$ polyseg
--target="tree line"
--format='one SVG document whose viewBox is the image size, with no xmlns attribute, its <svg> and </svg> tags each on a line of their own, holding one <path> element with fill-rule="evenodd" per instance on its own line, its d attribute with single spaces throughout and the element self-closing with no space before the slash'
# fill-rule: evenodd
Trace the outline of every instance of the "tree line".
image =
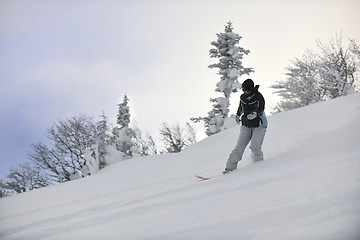
<svg viewBox="0 0 360 240">
<path fill-rule="evenodd" d="M 27 162 L 19 164 L 17 167 L 11 169 L 6 181 L 0 180 L 0 198 L 15 193 L 20 193 L 48 186 L 54 184 L 70 181 L 96 173 L 107 166 L 117 162 L 140 156 L 145 156 L 158 154 L 179 152 L 188 146 L 196 142 L 196 132 L 189 122 L 182 128 L 179 123 L 171 124 L 165 122 L 160 125 L 160 140 L 162 147 L 158 145 L 149 133 L 143 134 L 141 130 L 134 124 L 130 124 L 131 115 L 128 104 L 129 98 L 125 95 L 122 103 L 118 104 L 118 112 L 115 127 L 110 123 L 104 113 L 100 114 L 100 119 L 96 120 L 86 115 L 73 116 L 65 119 L 58 119 L 56 123 L 47 130 L 47 141 L 32 144 L 31 148 L 31 152 L 27 154 Z"/>
</svg>

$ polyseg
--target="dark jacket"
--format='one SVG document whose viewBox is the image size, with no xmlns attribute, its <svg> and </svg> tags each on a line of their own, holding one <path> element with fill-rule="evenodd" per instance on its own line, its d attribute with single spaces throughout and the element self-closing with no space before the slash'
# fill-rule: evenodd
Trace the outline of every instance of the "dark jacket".
<svg viewBox="0 0 360 240">
<path fill-rule="evenodd" d="M 247 94 L 242 94 L 240 98 L 240 103 L 238 108 L 237 115 L 240 116 L 242 115 L 241 119 L 242 125 L 246 126 L 247 127 L 258 127 L 260 126 L 267 127 L 267 121 L 266 117 L 264 113 L 265 103 L 265 101 L 261 93 L 258 91 L 259 85 L 256 85 L 254 89 L 254 90 Z M 250 120 L 246 117 L 250 114 L 252 113 L 255 112 L 257 116 L 254 119 Z"/>
</svg>

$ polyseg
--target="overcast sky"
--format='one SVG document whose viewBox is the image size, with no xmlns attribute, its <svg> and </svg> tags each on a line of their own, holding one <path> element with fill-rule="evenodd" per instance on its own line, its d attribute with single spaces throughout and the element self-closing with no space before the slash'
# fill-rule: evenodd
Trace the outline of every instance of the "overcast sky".
<svg viewBox="0 0 360 240">
<path fill-rule="evenodd" d="M 223 32 L 227 21 L 233 21 L 234 31 L 241 36 L 240 46 L 250 50 L 250 54 L 244 58 L 244 66 L 254 68 L 255 74 L 242 77 L 240 82 L 251 76 L 267 100 L 267 114 L 278 100 L 268 87 L 276 81 L 284 79 L 285 68 L 293 59 L 302 55 L 307 48 L 316 49 L 316 38 L 325 42 L 337 34 L 354 39 L 360 44 L 360 0 L 352 0 L 183 0 L 179 1 L 163 0 L 100 1 L 78 0 L 39 1 L 35 0 L 0 0 L 0 167 L 0 177 L 4 178 L 11 167 L 25 161 L 25 156 L 30 150 L 30 144 L 45 140 L 47 130 L 57 119 L 85 113 L 96 118 L 104 111 L 114 124 L 118 105 L 126 92 L 130 100 L 131 114 L 141 130 L 150 132 L 154 137 L 158 137 L 158 131 L 161 122 L 186 122 L 191 117 L 206 116 L 211 107 L 210 98 L 219 96 L 214 90 L 219 78 L 215 69 L 211 70 L 206 67 L 217 60 L 209 59 L 210 42 L 216 40 L 216 33 Z M 236 112 L 239 94 L 234 94 L 231 103 L 231 114 Z"/>
</svg>

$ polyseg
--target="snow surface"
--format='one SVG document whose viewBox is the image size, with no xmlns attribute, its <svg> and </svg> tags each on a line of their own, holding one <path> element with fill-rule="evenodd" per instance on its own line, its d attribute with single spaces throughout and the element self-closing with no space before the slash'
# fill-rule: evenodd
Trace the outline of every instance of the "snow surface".
<svg viewBox="0 0 360 240">
<path fill-rule="evenodd" d="M 54 186 L 0 199 L 0 239 L 22 239 L 26 240 L 55 239 L 171 239 L 297 239 L 356 240 L 360 239 L 360 129 L 359 125 L 360 113 L 360 94 L 356 93 L 346 97 L 275 115 L 269 117 L 269 126 L 263 147 L 266 160 L 252 165 L 248 148 L 237 171 L 223 176 L 219 175 L 225 164 L 226 159 L 236 142 L 240 127 L 237 126 L 215 135 L 189 147 L 179 154 L 160 155 L 133 159 L 115 164 L 101 171 L 97 175 Z M 201 181 L 195 178 L 194 174 L 217 177 L 207 181 Z"/>
</svg>

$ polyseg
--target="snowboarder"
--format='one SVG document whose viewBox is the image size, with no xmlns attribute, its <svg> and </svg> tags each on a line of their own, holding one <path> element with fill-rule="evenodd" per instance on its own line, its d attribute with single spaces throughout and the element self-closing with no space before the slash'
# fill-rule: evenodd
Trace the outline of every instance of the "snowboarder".
<svg viewBox="0 0 360 240">
<path fill-rule="evenodd" d="M 265 105 L 265 101 L 261 93 L 258 91 L 259 85 L 254 86 L 254 82 L 250 79 L 248 79 L 243 82 L 242 87 L 243 93 L 240 98 L 240 102 L 237 113 L 236 117 L 236 121 L 240 124 L 240 115 L 242 124 L 238 141 L 234 149 L 230 155 L 227 161 L 225 170 L 221 173 L 225 174 L 236 169 L 238 163 L 242 158 L 245 149 L 249 142 L 251 141 L 250 147 L 252 152 L 252 155 L 254 162 L 261 161 L 263 160 L 263 153 L 261 149 L 263 141 L 267 127 L 267 119 L 264 112 Z"/>
</svg>

